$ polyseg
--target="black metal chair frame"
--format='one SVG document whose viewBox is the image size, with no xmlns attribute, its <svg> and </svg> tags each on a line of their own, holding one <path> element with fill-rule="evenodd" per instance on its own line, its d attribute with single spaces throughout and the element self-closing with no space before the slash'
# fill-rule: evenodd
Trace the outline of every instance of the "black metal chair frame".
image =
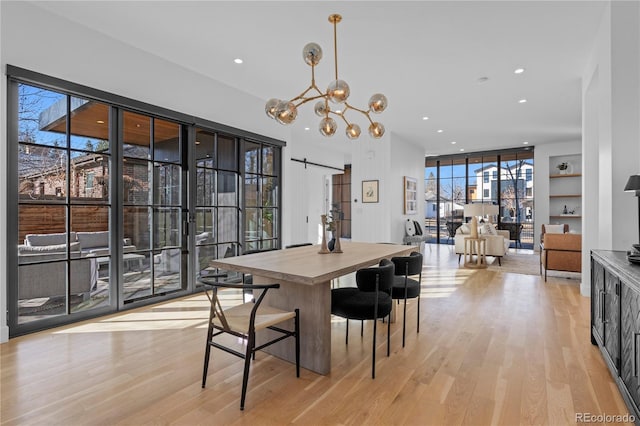
<svg viewBox="0 0 640 426">
<path fill-rule="evenodd" d="M 255 352 L 289 337 L 295 337 L 296 377 L 300 376 L 299 315 L 299 309 L 295 309 L 294 326 L 293 331 L 283 329 L 274 325 L 270 325 L 264 328 L 277 332 L 281 335 L 256 347 L 256 339 L 255 320 L 257 312 L 268 290 L 280 288 L 280 284 L 265 284 L 255 285 L 224 283 L 217 281 L 209 281 L 208 278 L 222 278 L 227 274 L 218 274 L 205 278 L 201 278 L 199 282 L 211 288 L 211 295 L 207 289 L 205 293 L 211 304 L 202 379 L 202 389 L 206 384 L 211 347 L 214 347 L 239 357 L 245 360 L 244 365 L 240 410 L 244 409 L 249 374 L 250 360 L 255 358 Z M 249 326 L 247 334 L 230 329 L 224 316 L 224 312 L 217 296 L 218 288 L 227 289 L 238 289 L 244 292 L 248 290 L 262 290 L 257 299 L 249 303 L 253 303 L 249 318 Z M 230 334 L 247 340 L 245 354 L 213 341 L 214 337 L 225 333 Z M 220 327 L 213 322 L 216 315 L 224 327 Z"/>
<path fill-rule="evenodd" d="M 379 287 L 380 273 L 376 273 L 375 284 L 375 295 L 374 310 L 373 322 L 372 352 L 372 379 L 375 379 L 376 344 L 377 326 L 378 315 L 379 295 L 380 292 Z M 390 314 L 381 319 L 386 318 L 387 326 L 387 357 L 390 357 Z M 346 322 L 345 344 L 348 345 L 349 325 L 349 318 L 345 316 Z M 361 338 L 363 335 L 363 326 L 364 320 L 361 320 Z M 367 269 L 376 269 L 376 267 L 371 268 L 364 268 Z M 391 287 L 390 285 L 389 291 L 391 291 Z"/>
<path fill-rule="evenodd" d="M 406 321 L 406 316 L 408 289 L 408 279 L 410 275 L 417 275 L 411 273 L 409 268 L 411 260 L 411 256 L 406 256 L 404 257 L 395 257 L 391 259 L 396 266 L 395 272 L 397 276 L 404 276 L 404 290 L 403 325 L 402 347 L 405 347 Z M 417 298 L 417 333 L 419 333 L 420 315 L 420 303 L 421 291 L 419 291 Z M 417 274 L 419 276 L 418 281 L 421 287 L 422 269 L 422 262 L 423 258 L 421 254 L 418 252 L 420 260 L 420 272 Z M 397 267 L 404 263 L 404 269 Z M 399 304 L 400 299 L 396 299 L 398 304 Z M 392 299 L 393 297 L 393 290 L 392 292 Z"/>
</svg>

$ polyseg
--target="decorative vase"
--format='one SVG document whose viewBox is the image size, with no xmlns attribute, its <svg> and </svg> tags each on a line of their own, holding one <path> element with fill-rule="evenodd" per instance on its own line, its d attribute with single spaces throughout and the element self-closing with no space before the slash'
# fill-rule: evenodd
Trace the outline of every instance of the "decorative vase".
<svg viewBox="0 0 640 426">
<path fill-rule="evenodd" d="M 331 253 L 343 253 L 342 249 L 341 248 L 340 237 L 341 227 L 341 223 L 340 221 L 336 221 L 336 226 L 335 241 L 334 248 Z"/>
<path fill-rule="evenodd" d="M 335 248 L 336 240 L 336 238 L 334 237 L 332 237 L 331 240 L 328 241 L 327 246 L 329 251 L 333 252 Z"/>
<path fill-rule="evenodd" d="M 326 234 L 327 216 L 325 215 L 321 215 L 322 229 L 322 238 L 320 251 L 317 253 L 321 254 L 325 254 L 330 253 L 327 246 Z"/>
</svg>

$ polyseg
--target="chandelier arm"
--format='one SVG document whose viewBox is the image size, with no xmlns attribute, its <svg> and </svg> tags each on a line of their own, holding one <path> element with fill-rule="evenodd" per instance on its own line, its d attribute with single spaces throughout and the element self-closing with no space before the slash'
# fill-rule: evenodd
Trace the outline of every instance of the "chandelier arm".
<svg viewBox="0 0 640 426">
<path fill-rule="evenodd" d="M 313 99 L 317 99 L 319 97 L 324 96 L 318 89 L 316 85 L 312 84 L 300 94 L 297 96 L 291 99 L 290 102 L 294 102 L 300 99 L 309 100 Z M 322 95 L 320 96 L 315 96 L 311 98 L 306 98 L 307 93 L 312 90 L 313 89 L 314 89 L 319 93 Z"/>
<path fill-rule="evenodd" d="M 306 103 L 310 101 L 315 100 L 321 98 L 323 98 L 327 95 L 316 95 L 318 96 L 314 96 L 306 98 L 302 96 L 299 96 L 291 100 L 291 102 L 293 102 L 301 99 L 302 101 L 295 105 L 297 107 Z"/>
<path fill-rule="evenodd" d="M 352 124 L 348 121 L 344 115 L 344 111 L 341 113 L 335 113 L 340 116 L 347 126 L 348 126 Z"/>
</svg>

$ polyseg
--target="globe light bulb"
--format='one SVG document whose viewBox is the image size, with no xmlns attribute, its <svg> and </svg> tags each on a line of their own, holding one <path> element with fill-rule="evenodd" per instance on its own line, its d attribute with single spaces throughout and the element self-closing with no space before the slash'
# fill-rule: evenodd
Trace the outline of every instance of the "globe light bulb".
<svg viewBox="0 0 640 426">
<path fill-rule="evenodd" d="M 384 126 L 380 123 L 379 122 L 375 122 L 370 125 L 368 129 L 370 136 L 377 139 L 381 138 L 384 134 L 385 130 Z"/>
<path fill-rule="evenodd" d="M 275 119 L 275 115 L 277 110 L 278 102 L 279 104 L 280 100 L 275 98 L 271 98 L 266 102 L 265 107 L 265 112 L 267 116 L 273 119 Z"/>
<path fill-rule="evenodd" d="M 314 106 L 314 111 L 317 116 L 322 117 L 326 116 L 329 108 L 328 107 L 325 101 L 324 100 L 322 101 L 318 101 Z"/>
<path fill-rule="evenodd" d="M 312 42 L 305 45 L 302 53 L 304 61 L 310 66 L 314 66 L 318 64 L 322 58 L 323 53 L 322 52 L 322 48 L 316 43 Z"/>
<path fill-rule="evenodd" d="M 337 129 L 337 125 L 334 119 L 329 117 L 326 117 L 321 120 L 319 127 L 320 133 L 324 136 L 333 136 L 335 133 Z"/>
<path fill-rule="evenodd" d="M 387 107 L 388 103 L 387 98 L 382 94 L 378 93 L 371 96 L 369 100 L 369 106 L 370 110 L 374 113 L 380 113 L 384 111 Z"/>
<path fill-rule="evenodd" d="M 361 132 L 361 129 L 359 125 L 355 124 L 349 124 L 346 129 L 346 134 L 349 139 L 356 139 L 360 136 Z"/>
<path fill-rule="evenodd" d="M 285 125 L 290 124 L 294 121 L 297 116 L 297 108 L 293 102 L 284 101 L 280 101 L 276 108 L 275 119 L 281 124 Z"/>
<path fill-rule="evenodd" d="M 350 89 L 348 85 L 345 81 L 339 79 L 331 82 L 327 89 L 327 94 L 330 100 L 334 103 L 344 103 L 350 95 Z"/>
</svg>

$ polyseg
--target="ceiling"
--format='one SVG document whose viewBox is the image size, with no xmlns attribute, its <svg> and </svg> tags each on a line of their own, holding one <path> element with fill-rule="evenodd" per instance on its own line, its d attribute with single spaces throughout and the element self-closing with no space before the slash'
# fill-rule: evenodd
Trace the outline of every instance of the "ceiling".
<svg viewBox="0 0 640 426">
<path fill-rule="evenodd" d="M 397 138 L 422 146 L 426 156 L 521 146 L 526 141 L 531 145 L 581 139 L 581 75 L 586 66 L 606 4 L 599 1 L 475 1 L 281 1 L 219 1 L 63 2 L 49 1 L 35 2 L 38 6 L 196 72 L 265 100 L 273 97 L 290 99 L 301 93 L 310 84 L 310 67 L 303 62 L 301 51 L 306 43 L 314 41 L 323 46 L 324 58 L 316 68 L 316 82 L 324 91 L 334 74 L 332 28 L 327 18 L 331 13 L 340 13 L 344 18 L 337 28 L 339 76 L 351 86 L 350 104 L 364 109 L 370 96 L 380 91 L 390 100 L 388 110 L 376 117 Z M 318 119 L 311 103 L 300 108 L 293 132 L 304 132 L 304 126 L 317 134 Z M 368 138 L 365 119 L 357 114 L 350 117 L 364 129 L 361 138 Z M 344 123 L 339 122 L 337 139 L 344 139 Z M 526 68 L 523 74 L 513 73 L 519 67 Z M 239 65 L 233 62 L 240 57 L 244 62 Z"/>
</svg>

